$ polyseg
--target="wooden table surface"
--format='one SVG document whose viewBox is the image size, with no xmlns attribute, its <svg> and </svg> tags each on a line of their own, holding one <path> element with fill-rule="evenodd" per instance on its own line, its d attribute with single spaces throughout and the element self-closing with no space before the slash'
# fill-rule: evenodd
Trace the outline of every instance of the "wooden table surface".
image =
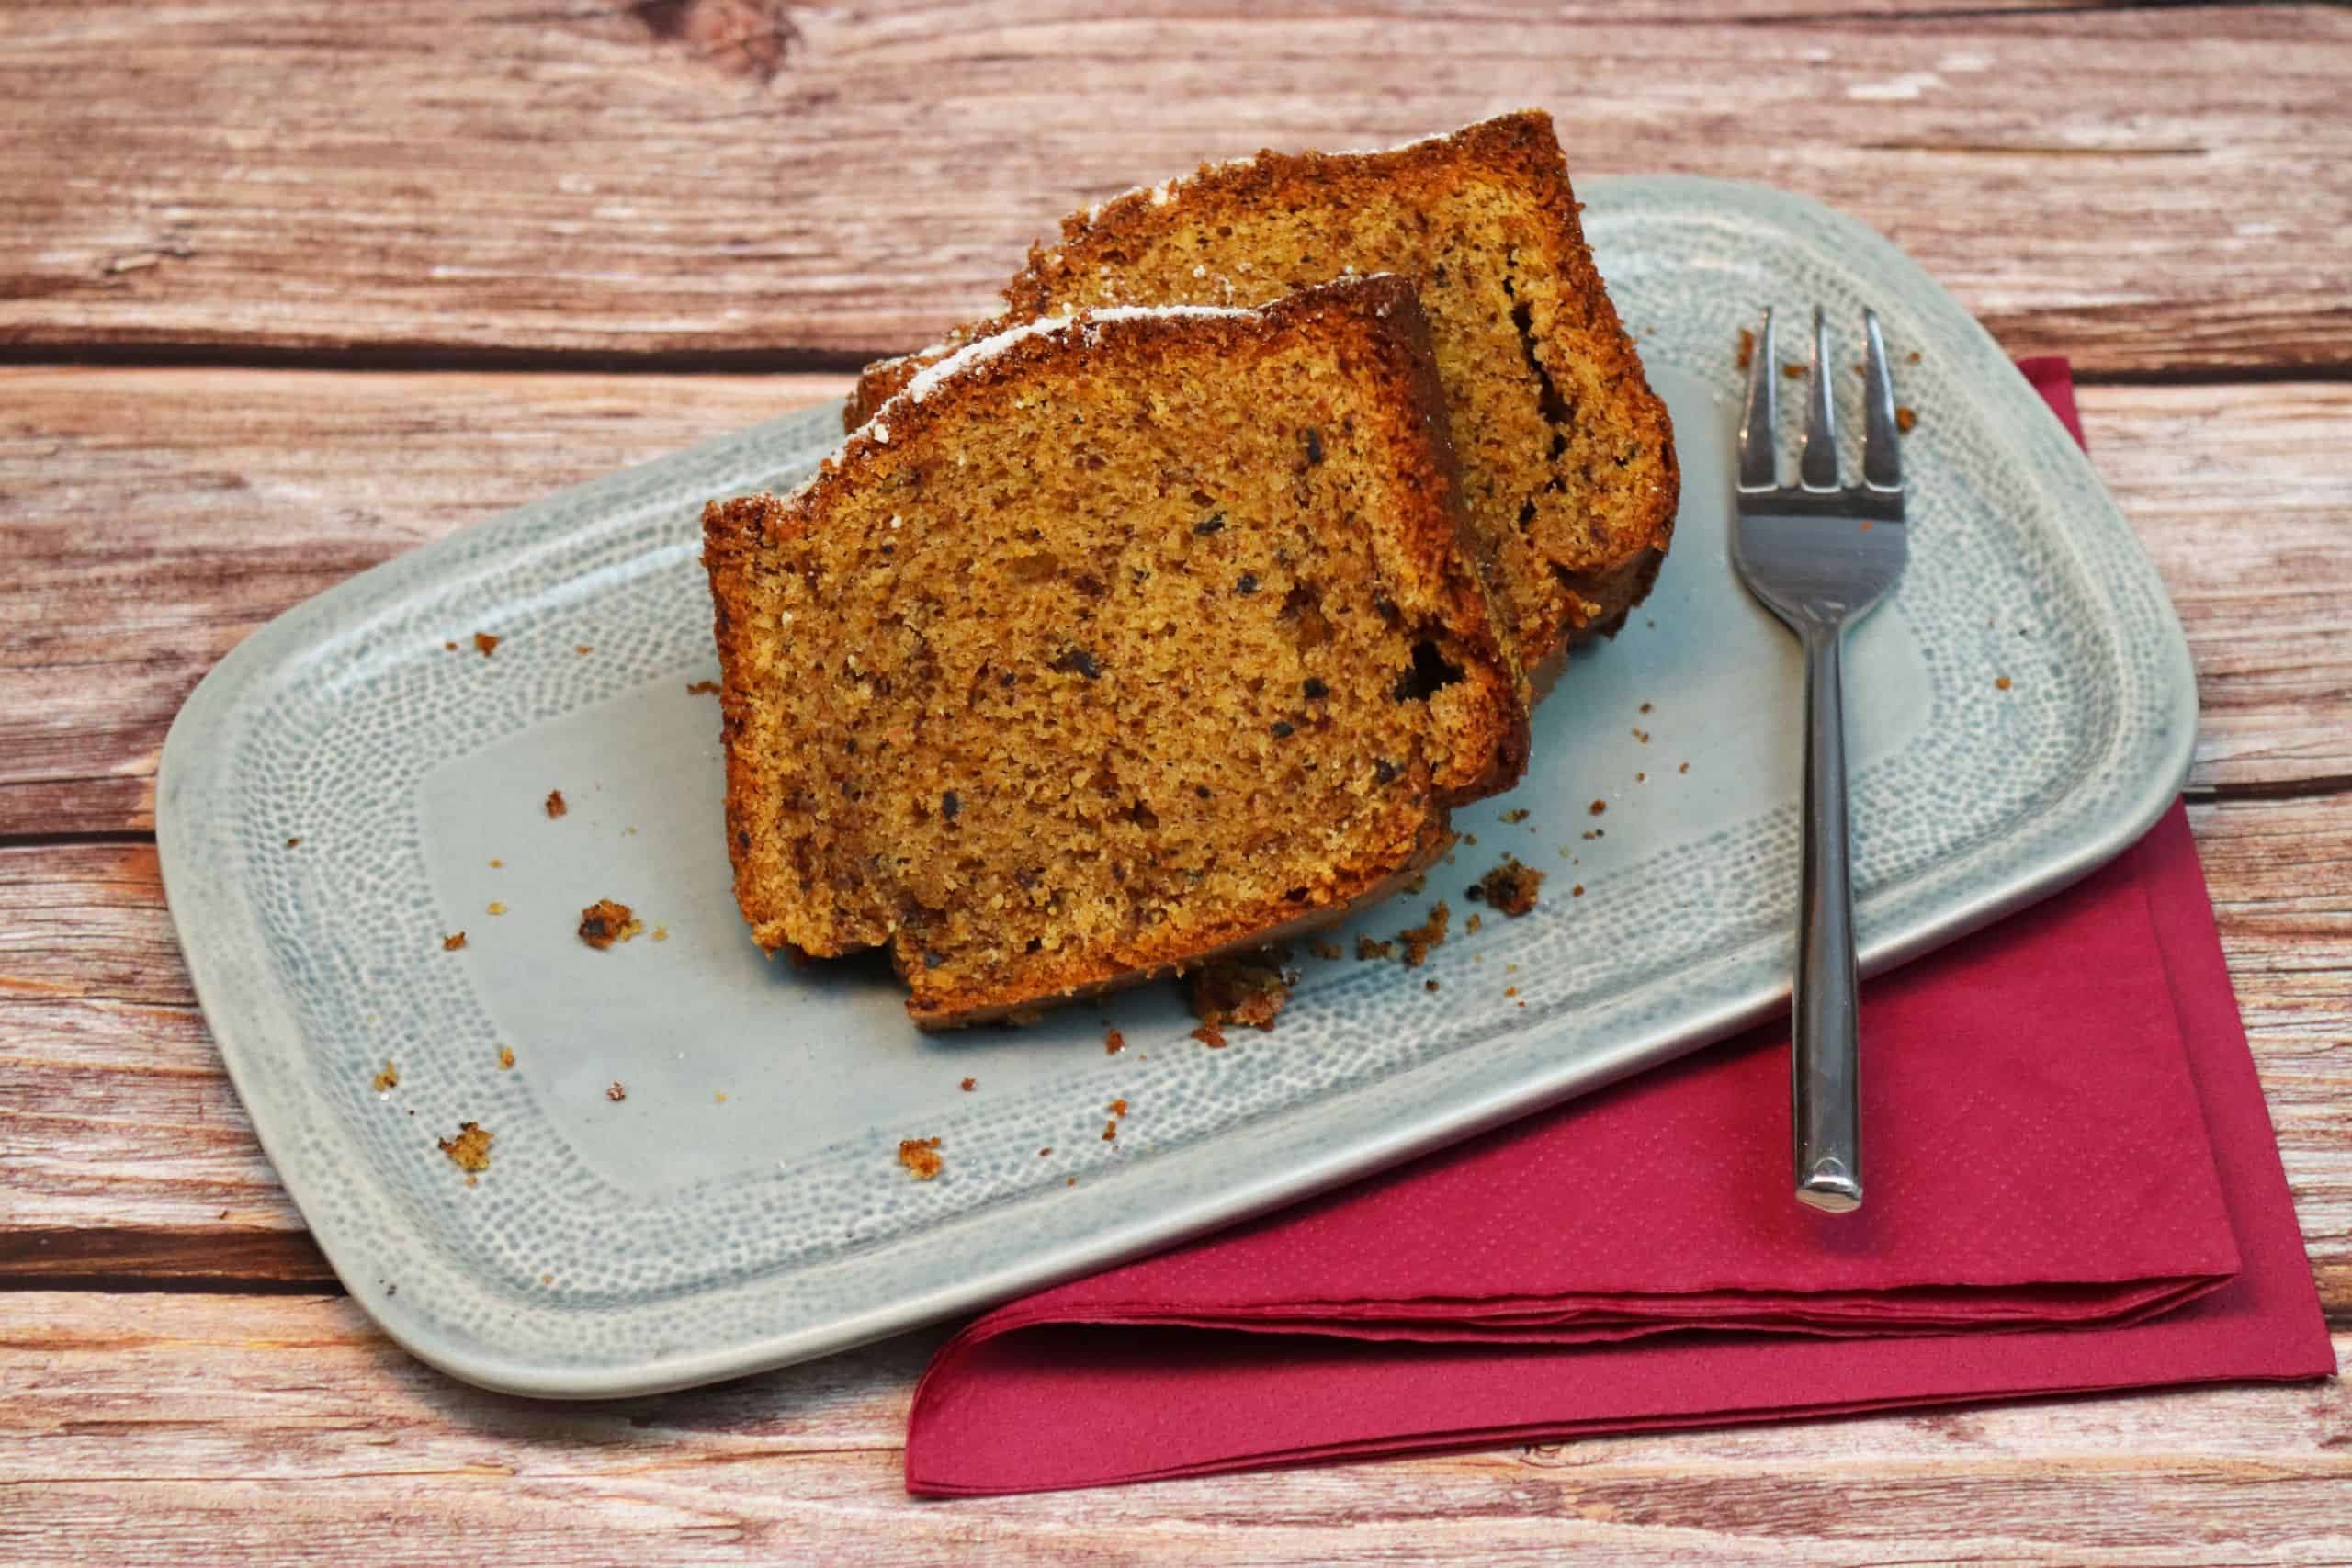
<svg viewBox="0 0 2352 1568">
<path fill-rule="evenodd" d="M 1552 109 L 1577 173 L 1689 171 L 1770 181 L 1839 204 L 1907 247 L 2016 352 L 2072 355 L 2096 461 L 2164 573 L 2195 649 L 2204 705 L 2191 812 L 2310 1252 L 2342 1351 L 2352 1351 L 2352 12 L 2286 6 L 2206 9 L 1728 0 L 1711 5 L 1189 6 L 1168 0 L 792 7 L 772 1 L 10 0 L 0 19 L 0 1560 L 934 1561 L 1538 1561 L 1573 1547 L 1597 1562 L 2352 1561 L 2352 1400 L 2338 1384 L 2209 1391 L 1618 1438 L 944 1506 L 901 1495 L 899 1450 L 910 1387 L 935 1335 L 688 1394 L 558 1408 L 480 1393 L 413 1364 L 342 1295 L 259 1152 L 196 1009 L 163 903 L 152 836 L 153 770 L 168 721 L 199 676 L 255 626 L 353 572 L 552 488 L 842 392 L 855 365 L 981 309 L 1031 238 L 1079 202 L 1215 155 L 1394 141 L 1526 102 Z"/>
</svg>

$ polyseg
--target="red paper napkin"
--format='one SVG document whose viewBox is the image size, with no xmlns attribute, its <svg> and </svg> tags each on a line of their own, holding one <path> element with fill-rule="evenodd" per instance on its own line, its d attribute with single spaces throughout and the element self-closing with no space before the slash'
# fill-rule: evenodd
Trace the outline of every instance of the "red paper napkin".
<svg viewBox="0 0 2352 1568">
<path fill-rule="evenodd" d="M 1036 1295 L 981 1318 L 944 1348 L 920 1384 L 910 1420 L 906 1483 L 916 1493 L 968 1494 L 1052 1489 L 1340 1457 L 2029 1394 L 2222 1380 L 2324 1377 L 2335 1363 L 2181 808 L 2137 846 L 2073 890 L 1866 987 L 1864 1095 L 1873 1170 L 1871 1203 L 1857 1216 L 1819 1216 L 1788 1196 L 1785 1026 L 1776 1026 L 1237 1231 Z M 2079 439 L 2064 360 L 2020 367 Z"/>
</svg>

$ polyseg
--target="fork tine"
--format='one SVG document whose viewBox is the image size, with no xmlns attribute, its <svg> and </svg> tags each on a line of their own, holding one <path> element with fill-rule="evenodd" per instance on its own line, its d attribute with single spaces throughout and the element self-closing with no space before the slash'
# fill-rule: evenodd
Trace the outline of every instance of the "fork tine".
<svg viewBox="0 0 2352 1568">
<path fill-rule="evenodd" d="M 1883 491 L 1900 491 L 1902 485 L 1899 443 L 1892 379 L 1879 321 L 1873 310 L 1865 309 L 1865 323 L 1867 339 L 1863 479 L 1867 488 Z"/>
<path fill-rule="evenodd" d="M 1800 483 L 1810 491 L 1835 491 L 1838 487 L 1838 469 L 1834 415 L 1834 384 L 1824 311 L 1817 304 L 1814 311 L 1814 340 L 1810 375 L 1809 422 L 1800 461 Z"/>
<path fill-rule="evenodd" d="M 1772 309 L 1766 307 L 1760 336 L 1751 351 L 1750 377 L 1739 441 L 1737 489 L 1744 491 L 1769 491 L 1778 487 L 1776 379 L 1778 368 L 1774 347 Z"/>
</svg>

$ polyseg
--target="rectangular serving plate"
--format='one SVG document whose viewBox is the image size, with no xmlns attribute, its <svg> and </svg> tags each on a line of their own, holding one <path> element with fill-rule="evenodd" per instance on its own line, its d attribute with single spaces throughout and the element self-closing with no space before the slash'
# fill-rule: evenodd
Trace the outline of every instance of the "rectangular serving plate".
<svg viewBox="0 0 2352 1568">
<path fill-rule="evenodd" d="M 1279 1030 L 1204 1048 L 1169 986 L 1060 1010 L 1034 1028 L 922 1036 L 880 964 L 764 962 L 733 908 L 721 830 L 717 703 L 687 687 L 716 674 L 696 518 L 706 498 L 789 485 L 837 439 L 835 410 L 808 411 L 548 498 L 362 574 L 251 637 L 200 684 L 173 727 L 162 761 L 157 822 L 168 898 L 206 1015 L 266 1149 L 352 1296 L 413 1354 L 470 1382 L 537 1396 L 604 1397 L 684 1387 L 831 1352 L 1116 1262 L 1373 1171 L 1714 1041 L 1786 1004 L 1796 895 L 1801 694 L 1796 645 L 1736 586 L 1724 556 L 1739 329 L 1821 301 L 1850 341 L 1865 303 L 1882 313 L 1908 407 L 1914 558 L 1895 597 L 1855 634 L 1849 685 L 1859 920 L 1866 968 L 1880 971 L 2056 889 L 2128 846 L 2176 795 L 2190 758 L 2197 699 L 2185 641 L 2151 566 L 2080 453 L 1981 327 L 1880 236 L 1805 198 L 1726 181 L 1592 180 L 1585 220 L 1614 296 L 1674 416 L 1685 481 L 1677 539 L 1656 592 L 1615 640 L 1580 655 L 1537 718 L 1533 769 L 1518 791 L 1456 815 L 1464 840 L 1428 884 L 1332 936 L 1392 935 L 1445 897 L 1455 934 L 1423 967 L 1313 957 Z M 1549 874 L 1538 909 L 1466 933 L 1465 886 L 1508 852 Z M 582 907 L 608 896 L 638 910 L 647 934 L 598 953 L 573 934 Z M 493 1133 L 490 1168 L 472 1182 L 437 1147 L 469 1121 Z M 938 1136 L 945 1173 L 918 1184 L 896 1162 L 899 1139 Z"/>
</svg>

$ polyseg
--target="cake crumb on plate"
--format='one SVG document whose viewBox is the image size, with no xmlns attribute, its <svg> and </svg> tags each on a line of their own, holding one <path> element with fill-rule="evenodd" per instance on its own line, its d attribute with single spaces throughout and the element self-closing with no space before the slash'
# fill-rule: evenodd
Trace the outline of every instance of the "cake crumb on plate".
<svg viewBox="0 0 2352 1568">
<path fill-rule="evenodd" d="M 1510 917 L 1523 916 L 1535 907 L 1545 874 L 1521 863 L 1515 856 L 1508 856 L 1477 882 L 1470 892 L 1498 912 Z"/>
<path fill-rule="evenodd" d="M 462 1123 L 456 1138 L 436 1140 L 441 1152 L 461 1168 L 470 1173 L 478 1173 L 488 1169 L 490 1149 L 494 1134 L 471 1120 Z"/>
<path fill-rule="evenodd" d="M 582 909 L 577 933 L 584 943 L 599 951 L 607 950 L 616 942 L 631 940 L 643 930 L 642 922 L 635 918 L 629 907 L 605 897 Z"/>
</svg>

